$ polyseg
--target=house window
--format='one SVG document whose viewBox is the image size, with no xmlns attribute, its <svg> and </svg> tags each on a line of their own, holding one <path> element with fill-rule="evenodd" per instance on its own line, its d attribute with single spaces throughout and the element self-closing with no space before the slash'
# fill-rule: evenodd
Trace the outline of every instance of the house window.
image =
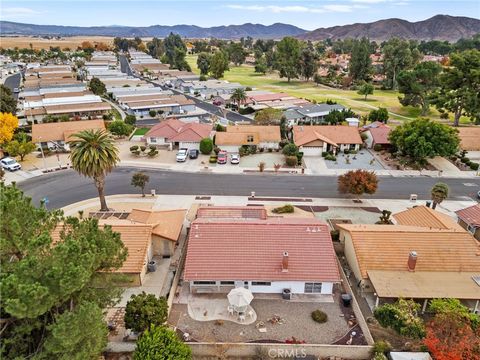
<svg viewBox="0 0 480 360">
<path fill-rule="evenodd" d="M 467 231 L 472 234 L 476 234 L 475 233 L 477 229 L 477 228 L 471 225 L 468 225 L 467 227 Z"/>
<path fill-rule="evenodd" d="M 247 142 L 253 142 L 254 140 L 254 136 L 252 135 L 247 135 Z"/>
<path fill-rule="evenodd" d="M 321 293 L 322 283 L 305 283 L 304 293 Z"/>
<path fill-rule="evenodd" d="M 193 284 L 196 285 L 216 285 L 216 281 L 194 281 Z"/>
<path fill-rule="evenodd" d="M 221 285 L 233 286 L 234 285 L 234 281 L 221 281 L 220 284 Z"/>
<path fill-rule="evenodd" d="M 271 286 L 271 282 L 258 282 L 252 281 L 252 286 Z"/>
<path fill-rule="evenodd" d="M 157 142 L 155 137 L 151 137 L 150 140 L 151 143 L 156 143 Z"/>
</svg>

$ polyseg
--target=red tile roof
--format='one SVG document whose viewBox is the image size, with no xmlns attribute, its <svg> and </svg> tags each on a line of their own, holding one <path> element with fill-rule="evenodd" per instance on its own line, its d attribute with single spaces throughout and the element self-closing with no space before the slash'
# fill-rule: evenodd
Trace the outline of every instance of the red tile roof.
<svg viewBox="0 0 480 360">
<path fill-rule="evenodd" d="M 212 130 L 212 126 L 208 124 L 190 123 L 179 128 L 177 134 L 169 138 L 169 142 L 180 142 L 184 141 L 189 142 L 200 142 L 204 138 L 209 137 Z"/>
<path fill-rule="evenodd" d="M 466 223 L 474 227 L 480 227 L 480 204 L 477 204 L 472 206 L 456 211 L 457 216 Z"/>
<path fill-rule="evenodd" d="M 145 135 L 145 137 L 149 137 L 168 138 L 174 136 L 179 131 L 177 130 L 186 124 L 175 118 L 170 118 L 169 120 L 163 121 L 156 125 L 151 128 Z"/>
<path fill-rule="evenodd" d="M 267 94 L 261 94 L 253 95 L 249 96 L 250 99 L 256 102 L 281 100 L 283 98 L 292 98 L 292 96 L 286 93 L 269 93 Z"/>
<path fill-rule="evenodd" d="M 391 130 L 390 127 L 386 126 L 382 126 L 382 127 L 371 128 L 368 130 L 370 133 L 372 137 L 374 145 L 375 144 L 382 144 L 382 145 L 386 144 L 390 144 L 388 137 Z"/>
<path fill-rule="evenodd" d="M 274 218 L 265 220 L 232 220 L 204 219 L 200 218 L 192 222 L 189 237 L 184 274 L 184 279 L 188 281 L 230 280 L 279 281 L 303 281 L 336 282 L 340 280 L 338 267 L 328 226 L 322 221 L 315 219 Z M 282 271 L 282 258 L 285 251 L 289 253 L 289 264 L 287 273 Z"/>
<path fill-rule="evenodd" d="M 218 219 L 222 218 L 237 219 L 259 219 L 264 220 L 267 218 L 267 214 L 266 209 L 262 206 L 201 206 L 197 211 L 197 218 L 214 218 Z"/>
</svg>

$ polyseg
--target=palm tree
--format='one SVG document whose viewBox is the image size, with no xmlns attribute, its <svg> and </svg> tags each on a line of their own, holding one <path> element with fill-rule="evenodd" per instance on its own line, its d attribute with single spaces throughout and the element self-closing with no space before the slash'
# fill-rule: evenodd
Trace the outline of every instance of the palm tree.
<svg viewBox="0 0 480 360">
<path fill-rule="evenodd" d="M 230 99 L 232 102 L 236 103 L 238 107 L 238 112 L 240 109 L 241 104 L 245 102 L 247 100 L 247 96 L 245 90 L 242 88 L 236 88 L 232 93 Z"/>
<path fill-rule="evenodd" d="M 118 150 L 110 133 L 104 130 L 84 130 L 73 135 L 75 139 L 69 142 L 71 150 L 70 158 L 73 168 L 82 175 L 93 179 L 98 191 L 101 207 L 100 211 L 108 211 L 104 193 L 105 177 L 115 167 L 119 160 Z"/>
<path fill-rule="evenodd" d="M 439 204 L 448 197 L 449 192 L 449 188 L 447 184 L 443 183 L 437 183 L 432 187 L 431 192 L 431 198 L 433 202 L 432 206 L 432 210 L 436 208 L 437 204 Z"/>
</svg>

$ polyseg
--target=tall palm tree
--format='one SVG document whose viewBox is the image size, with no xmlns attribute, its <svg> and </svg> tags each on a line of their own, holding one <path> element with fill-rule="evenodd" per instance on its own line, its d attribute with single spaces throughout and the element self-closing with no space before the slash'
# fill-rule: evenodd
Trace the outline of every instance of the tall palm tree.
<svg viewBox="0 0 480 360">
<path fill-rule="evenodd" d="M 237 104 L 238 108 L 238 112 L 240 109 L 241 104 L 245 102 L 247 100 L 247 96 L 245 90 L 242 88 L 238 88 L 234 90 L 231 95 L 230 100 Z"/>
<path fill-rule="evenodd" d="M 105 177 L 115 167 L 119 160 L 118 150 L 110 133 L 104 130 L 84 130 L 73 135 L 74 139 L 69 142 L 71 150 L 70 158 L 73 168 L 82 175 L 93 179 L 98 191 L 101 207 L 100 211 L 108 211 L 104 193 Z"/>
<path fill-rule="evenodd" d="M 447 184 L 443 183 L 437 183 L 432 187 L 431 192 L 431 198 L 433 202 L 432 206 L 432 210 L 436 208 L 437 204 L 439 204 L 448 197 L 449 192 L 449 188 Z"/>
</svg>

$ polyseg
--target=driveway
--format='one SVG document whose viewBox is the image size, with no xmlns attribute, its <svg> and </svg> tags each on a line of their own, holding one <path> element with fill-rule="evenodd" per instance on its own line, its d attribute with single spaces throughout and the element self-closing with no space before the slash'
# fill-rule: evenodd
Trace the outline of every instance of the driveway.
<svg viewBox="0 0 480 360">
<path fill-rule="evenodd" d="M 446 176 L 454 176 L 461 175 L 462 171 L 456 167 L 456 166 L 446 159 L 442 157 L 438 156 L 435 157 L 431 159 L 428 159 L 428 162 L 438 170 L 443 171 L 443 175 Z"/>
<path fill-rule="evenodd" d="M 332 169 L 344 169 L 351 170 L 355 169 L 376 170 L 385 170 L 385 168 L 367 149 L 362 149 L 356 154 L 350 154 L 348 155 L 341 152 L 336 156 L 337 160 L 335 161 L 325 161 L 327 168 Z"/>
<path fill-rule="evenodd" d="M 322 157 L 316 156 L 304 156 L 303 158 L 306 168 L 310 170 L 312 174 L 323 174 L 328 173 L 328 167 L 326 166 L 326 162 Z"/>
</svg>

